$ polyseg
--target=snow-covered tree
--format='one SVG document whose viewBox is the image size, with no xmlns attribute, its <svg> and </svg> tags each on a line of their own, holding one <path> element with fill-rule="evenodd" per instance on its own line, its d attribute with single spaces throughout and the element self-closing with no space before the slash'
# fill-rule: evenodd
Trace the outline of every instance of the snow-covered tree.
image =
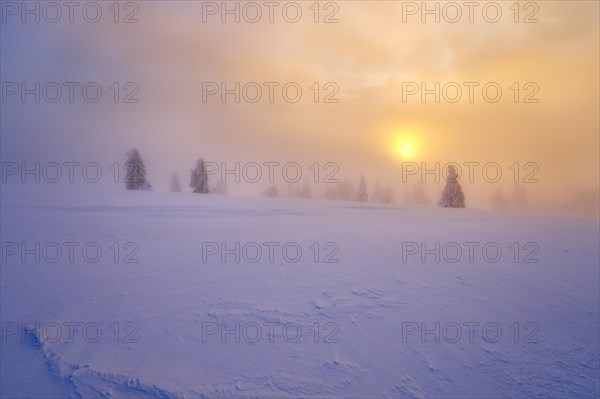
<svg viewBox="0 0 600 399">
<path fill-rule="evenodd" d="M 127 153 L 127 160 L 125 164 L 125 176 L 124 180 L 127 190 L 151 190 L 152 188 L 151 184 L 146 179 L 146 172 L 144 164 L 138 150 L 135 148 Z"/>
<path fill-rule="evenodd" d="M 407 190 L 406 188 L 405 193 L 403 200 L 403 203 L 406 204 L 411 204 L 413 203 L 411 195 L 408 189 Z"/>
<path fill-rule="evenodd" d="M 298 183 L 290 183 L 288 192 L 288 196 L 300 198 L 312 198 L 312 192 L 310 183 L 308 181 L 304 181 L 302 184 Z"/>
<path fill-rule="evenodd" d="M 355 200 L 356 196 L 356 195 L 353 184 L 350 180 L 344 179 L 346 180 L 341 181 L 338 186 L 339 191 L 338 192 L 338 199 L 351 201 Z"/>
<path fill-rule="evenodd" d="M 218 179 L 212 190 L 213 193 L 226 195 L 227 193 L 228 195 L 228 189 L 227 184 Z"/>
<path fill-rule="evenodd" d="M 511 200 L 511 209 L 518 211 L 525 211 L 529 209 L 528 195 L 525 185 L 517 185 L 514 189 Z"/>
<path fill-rule="evenodd" d="M 175 172 L 172 176 L 172 178 L 170 187 L 170 191 L 173 192 L 180 192 L 182 191 L 180 182 L 177 174 Z"/>
<path fill-rule="evenodd" d="M 456 170 L 451 164 L 448 168 L 448 175 L 446 184 L 439 202 L 439 207 L 460 208 L 466 208 L 464 195 L 461 187 L 458 181 L 458 176 Z"/>
<path fill-rule="evenodd" d="M 190 186 L 193 190 L 194 193 L 209 193 L 210 191 L 208 180 L 208 175 L 204 161 L 201 157 L 197 162 L 195 169 L 191 170 L 191 177 Z"/>
<path fill-rule="evenodd" d="M 270 185 L 261 195 L 264 197 L 277 197 L 278 195 L 278 189 L 276 185 Z"/>
<path fill-rule="evenodd" d="M 598 218 L 600 211 L 599 205 L 600 203 L 600 192 L 597 187 L 587 187 L 583 189 L 579 186 L 574 195 L 574 199 L 568 207 L 569 211 L 578 215 L 589 217 Z"/>
<path fill-rule="evenodd" d="M 381 202 L 385 204 L 391 204 L 395 202 L 395 194 L 393 189 L 388 182 L 385 189 L 382 192 L 381 198 Z"/>
<path fill-rule="evenodd" d="M 312 192 L 310 183 L 306 180 L 299 189 L 296 194 L 297 197 L 304 198 L 312 198 Z"/>
<path fill-rule="evenodd" d="M 330 199 L 334 200 L 351 201 L 357 201 L 357 193 L 354 189 L 352 182 L 348 179 L 344 179 L 336 183 L 328 183 L 325 192 L 324 197 Z"/>
<path fill-rule="evenodd" d="M 424 205 L 431 205 L 431 200 L 426 196 L 423 184 L 416 184 L 413 188 L 413 192 L 411 196 L 411 200 L 413 204 Z"/>
<path fill-rule="evenodd" d="M 356 200 L 360 202 L 367 202 L 368 198 L 366 183 L 363 175 L 361 175 L 359 186 L 356 196 Z"/>
<path fill-rule="evenodd" d="M 492 206 L 494 210 L 503 211 L 504 211 L 508 210 L 508 200 L 504 195 L 501 189 L 498 188 L 495 192 L 492 198 Z"/>
<path fill-rule="evenodd" d="M 382 199 L 382 193 L 379 182 L 377 179 L 376 182 L 374 190 L 372 194 L 371 193 L 370 201 L 380 203 L 378 202 L 383 202 Z"/>
<path fill-rule="evenodd" d="M 339 183 L 327 183 L 326 188 L 324 195 L 324 197 L 328 199 L 335 200 L 339 199 Z"/>
</svg>

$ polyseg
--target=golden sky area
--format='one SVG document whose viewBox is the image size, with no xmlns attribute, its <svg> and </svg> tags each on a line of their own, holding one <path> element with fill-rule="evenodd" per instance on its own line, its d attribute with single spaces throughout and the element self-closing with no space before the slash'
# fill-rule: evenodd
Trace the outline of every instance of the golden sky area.
<svg viewBox="0 0 600 399">
<path fill-rule="evenodd" d="M 487 22 L 476 8 L 472 24 L 465 14 L 459 22 L 435 21 L 431 15 L 424 24 L 420 14 L 406 15 L 406 1 L 335 1 L 337 23 L 314 23 L 311 2 L 300 2 L 304 15 L 298 23 L 287 23 L 276 10 L 272 24 L 265 17 L 256 23 L 220 21 L 220 14 L 203 17 L 202 2 L 141 2 L 138 24 L 48 27 L 53 44 L 57 65 L 68 63 L 70 67 L 139 82 L 141 103 L 134 109 L 112 109 L 114 117 L 100 124 L 110 141 L 92 137 L 74 139 L 116 156 L 135 144 L 166 185 L 173 170 L 185 174 L 199 155 L 214 160 L 336 162 L 340 167 L 339 175 L 356 181 L 363 172 L 371 188 L 376 179 L 393 184 L 400 199 L 405 189 L 401 176 L 401 162 L 462 162 L 499 163 L 507 177 L 495 185 L 478 179 L 472 184 L 462 184 L 468 200 L 484 208 L 498 186 L 508 193 L 515 187 L 509 167 L 516 162 L 538 164 L 537 183 L 528 185 L 530 197 L 538 201 L 568 203 L 577 189 L 599 191 L 599 3 L 595 1 L 535 2 L 537 9 L 518 1 L 519 22 L 514 22 L 513 2 L 499 2 L 503 13 L 498 23 Z M 295 82 L 303 88 L 303 98 L 295 104 L 283 101 L 279 90 L 273 103 L 268 102 L 266 87 L 260 102 L 221 103 L 217 94 L 204 103 L 202 93 L 205 82 L 247 83 L 252 82 Z M 406 95 L 406 89 L 431 88 L 448 85 L 447 97 L 455 98 L 457 85 L 463 90 L 461 100 L 436 102 L 432 93 L 421 100 L 421 93 Z M 503 90 L 501 99 L 494 103 L 484 100 L 482 87 L 492 82 Z M 428 185 L 427 192 L 435 203 L 443 185 Z M 314 103 L 313 83 L 319 82 L 319 103 Z M 336 103 L 323 103 L 325 96 L 335 91 Z M 472 103 L 465 82 L 474 84 Z M 320 19 L 330 11 L 322 1 Z M 27 61 L 31 55 L 23 51 L 15 56 Z M 526 16 L 537 19 L 537 23 L 523 23 Z"/>
</svg>

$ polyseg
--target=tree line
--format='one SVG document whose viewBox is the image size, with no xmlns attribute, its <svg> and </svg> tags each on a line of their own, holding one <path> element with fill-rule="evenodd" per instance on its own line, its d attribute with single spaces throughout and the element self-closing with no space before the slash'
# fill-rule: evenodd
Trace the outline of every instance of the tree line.
<svg viewBox="0 0 600 399">
<path fill-rule="evenodd" d="M 355 190 L 352 181 L 346 179 L 335 183 L 328 184 L 323 197 L 327 199 L 391 204 L 395 203 L 395 193 L 389 183 L 382 188 L 378 180 L 371 195 L 368 194 L 365 178 L 361 174 L 358 186 Z M 152 186 L 146 178 L 146 169 L 138 150 L 134 148 L 127 153 L 125 185 L 128 190 L 152 190 Z M 208 194 L 212 192 L 220 194 L 227 194 L 227 185 L 219 180 L 214 187 L 210 188 L 208 171 L 204 160 L 200 158 L 193 169 L 191 169 L 189 186 L 193 193 Z M 464 193 L 458 181 L 458 177 L 454 167 L 450 165 L 447 181 L 438 203 L 439 207 L 458 208 L 466 208 Z M 426 196 L 422 185 L 416 185 L 412 192 L 406 191 L 403 203 L 410 204 L 431 205 L 431 201 Z M 287 192 L 287 197 L 309 198 L 313 197 L 310 183 L 306 181 L 302 184 L 297 185 L 289 184 Z M 170 192 L 182 192 L 182 187 L 177 174 L 173 174 L 170 187 Z M 272 185 L 262 192 L 262 196 L 269 197 L 276 197 L 280 195 L 278 185 Z"/>
</svg>

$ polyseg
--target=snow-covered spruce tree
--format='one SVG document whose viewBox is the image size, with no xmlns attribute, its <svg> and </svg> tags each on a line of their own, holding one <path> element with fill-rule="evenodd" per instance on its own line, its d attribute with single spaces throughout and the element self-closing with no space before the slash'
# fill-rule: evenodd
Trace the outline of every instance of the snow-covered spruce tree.
<svg viewBox="0 0 600 399">
<path fill-rule="evenodd" d="M 180 192 L 182 191 L 180 182 L 176 173 L 174 173 L 172 177 L 170 188 L 170 191 L 173 192 Z"/>
<path fill-rule="evenodd" d="M 395 200 L 395 193 L 393 189 L 388 182 L 385 189 L 382 192 L 381 202 L 385 204 L 393 204 Z"/>
<path fill-rule="evenodd" d="M 443 191 L 442 196 L 439 202 L 439 207 L 460 208 L 466 208 L 465 199 L 460 185 L 458 182 L 458 176 L 454 167 L 451 164 L 448 168 L 448 173 L 447 182 Z"/>
<path fill-rule="evenodd" d="M 430 198 L 428 198 L 426 194 L 422 182 L 421 184 L 417 183 L 417 184 L 413 186 L 413 192 L 411 196 L 411 200 L 413 204 L 422 205 L 431 205 L 431 201 Z"/>
<path fill-rule="evenodd" d="M 360 202 L 366 202 L 368 201 L 368 197 L 366 183 L 363 175 L 361 175 L 359 186 L 356 197 L 356 200 Z"/>
<path fill-rule="evenodd" d="M 497 189 L 494 194 L 492 198 L 492 206 L 494 210 L 503 211 L 509 210 L 508 209 L 508 200 L 504 195 L 501 189 Z"/>
<path fill-rule="evenodd" d="M 340 191 L 340 193 L 339 198 L 342 200 L 351 201 L 355 200 L 356 196 L 356 191 L 355 193 L 354 187 L 351 181 L 347 179 L 346 179 L 341 182 L 339 187 Z"/>
<path fill-rule="evenodd" d="M 572 202 L 568 205 L 567 210 L 572 213 L 583 216 L 588 217 L 598 218 L 600 211 L 598 205 L 600 202 L 599 193 L 597 188 L 591 187 L 583 189 L 578 187 L 574 195 Z"/>
<path fill-rule="evenodd" d="M 328 199 L 335 200 L 339 199 L 339 182 L 337 183 L 326 183 L 326 189 L 324 195 L 325 198 Z"/>
<path fill-rule="evenodd" d="M 374 190 L 372 194 L 371 193 L 370 201 L 373 202 L 380 203 L 378 202 L 383 202 L 382 199 L 382 192 L 380 186 L 380 184 L 378 180 L 376 180 L 376 182 Z"/>
<path fill-rule="evenodd" d="M 146 179 L 146 172 L 144 164 L 137 149 L 135 147 L 127 153 L 127 160 L 125 164 L 125 175 L 124 180 L 127 190 L 151 190 L 152 188 L 151 184 Z"/>
<path fill-rule="evenodd" d="M 267 188 L 267 189 L 263 191 L 261 195 L 264 197 L 277 197 L 278 195 L 278 189 L 276 185 L 272 185 Z"/>
<path fill-rule="evenodd" d="M 210 191 L 208 180 L 208 175 L 204 161 L 201 157 L 197 162 L 195 169 L 191 170 L 191 177 L 190 186 L 193 190 L 193 193 L 209 193 Z"/>
<path fill-rule="evenodd" d="M 412 204 L 413 202 L 411 195 L 408 189 L 407 190 L 406 188 L 404 197 L 403 202 L 403 204 L 409 205 L 407 204 Z"/>
<path fill-rule="evenodd" d="M 522 185 L 516 185 L 513 191 L 512 196 L 510 203 L 511 210 L 520 211 L 525 211 L 529 209 L 528 194 L 526 188 L 526 186 Z"/>
<path fill-rule="evenodd" d="M 227 195 L 228 193 L 228 188 L 226 184 L 220 180 L 217 180 L 217 181 L 213 188 L 212 187 L 212 192 L 216 194 L 220 194 Z"/>
<path fill-rule="evenodd" d="M 298 189 L 297 193 L 296 191 L 296 196 L 300 198 L 312 198 L 312 192 L 310 184 L 307 180 Z"/>
</svg>

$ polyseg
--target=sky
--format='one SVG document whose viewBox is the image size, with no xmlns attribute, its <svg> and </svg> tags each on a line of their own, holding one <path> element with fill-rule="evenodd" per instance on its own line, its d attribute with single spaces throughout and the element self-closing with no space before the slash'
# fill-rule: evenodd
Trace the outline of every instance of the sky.
<svg viewBox="0 0 600 399">
<path fill-rule="evenodd" d="M 313 162 L 337 164 L 337 178 L 352 180 L 356 186 L 363 173 L 370 191 L 376 180 L 393 185 L 400 203 L 404 192 L 422 180 L 420 175 L 403 175 L 409 162 L 430 169 L 437 163 L 498 165 L 503 177 L 497 182 L 488 182 L 478 166 L 472 182 L 460 180 L 469 206 L 487 208 L 494 192 L 500 188 L 508 197 L 515 188 L 515 170 L 519 170 L 518 182 L 526 186 L 531 203 L 570 204 L 578 189 L 598 195 L 600 110 L 599 95 L 599 3 L 595 1 L 518 2 L 518 16 L 513 2 L 479 2 L 469 22 L 469 9 L 461 2 L 428 2 L 428 8 L 440 7 L 439 22 L 421 9 L 423 3 L 398 1 L 274 2 L 272 23 L 266 3 L 227 2 L 227 7 L 240 7 L 240 22 L 231 14 L 223 14 L 222 2 L 148 1 L 121 3 L 116 24 L 112 2 L 99 2 L 103 17 L 96 23 L 87 22 L 78 8 L 69 23 L 66 8 L 56 23 L 45 21 L 54 17 L 54 9 L 40 10 L 40 23 L 28 14 L 24 23 L 19 12 L 2 4 L 0 72 L 2 76 L 1 155 L 3 162 L 97 162 L 105 166 L 125 161 L 125 152 L 137 146 L 146 164 L 148 178 L 156 190 L 167 190 L 173 172 L 187 185 L 190 171 L 198 158 L 227 165 L 272 162 L 299 162 L 306 177 Z M 28 83 L 97 82 L 104 91 L 97 104 L 83 101 L 77 88 L 73 104 L 62 98 L 56 104 L 7 94 L 7 82 Z M 257 184 L 228 184 L 232 193 L 259 193 L 266 183 L 263 179 Z M 240 82 L 240 103 L 230 93 L 222 103 L 220 93 L 207 95 L 208 88 L 234 87 Z M 426 193 L 436 203 L 444 183 L 426 175 Z M 299 86 L 303 96 L 295 103 L 286 101 L 281 87 L 291 83 L 290 97 Z M 438 82 L 440 102 L 431 94 L 421 97 L 422 85 L 433 90 Z M 257 86 L 262 88 L 262 98 L 256 103 L 245 100 L 253 98 Z M 123 103 L 124 97 L 136 90 L 137 103 Z M 119 102 L 115 104 L 112 86 L 118 81 Z M 256 23 L 249 22 L 259 8 L 263 15 Z M 271 102 L 265 81 L 275 85 Z M 497 86 L 503 91 L 497 103 L 493 101 Z M 463 90 L 461 99 L 452 103 L 457 89 Z M 498 6 L 503 14 L 493 23 Z M 452 23 L 458 8 L 463 15 Z M 298 8 L 303 14 L 292 24 Z M 473 87 L 473 102 L 469 101 L 469 87 Z M 128 16 L 137 23 L 123 23 Z"/>
</svg>

